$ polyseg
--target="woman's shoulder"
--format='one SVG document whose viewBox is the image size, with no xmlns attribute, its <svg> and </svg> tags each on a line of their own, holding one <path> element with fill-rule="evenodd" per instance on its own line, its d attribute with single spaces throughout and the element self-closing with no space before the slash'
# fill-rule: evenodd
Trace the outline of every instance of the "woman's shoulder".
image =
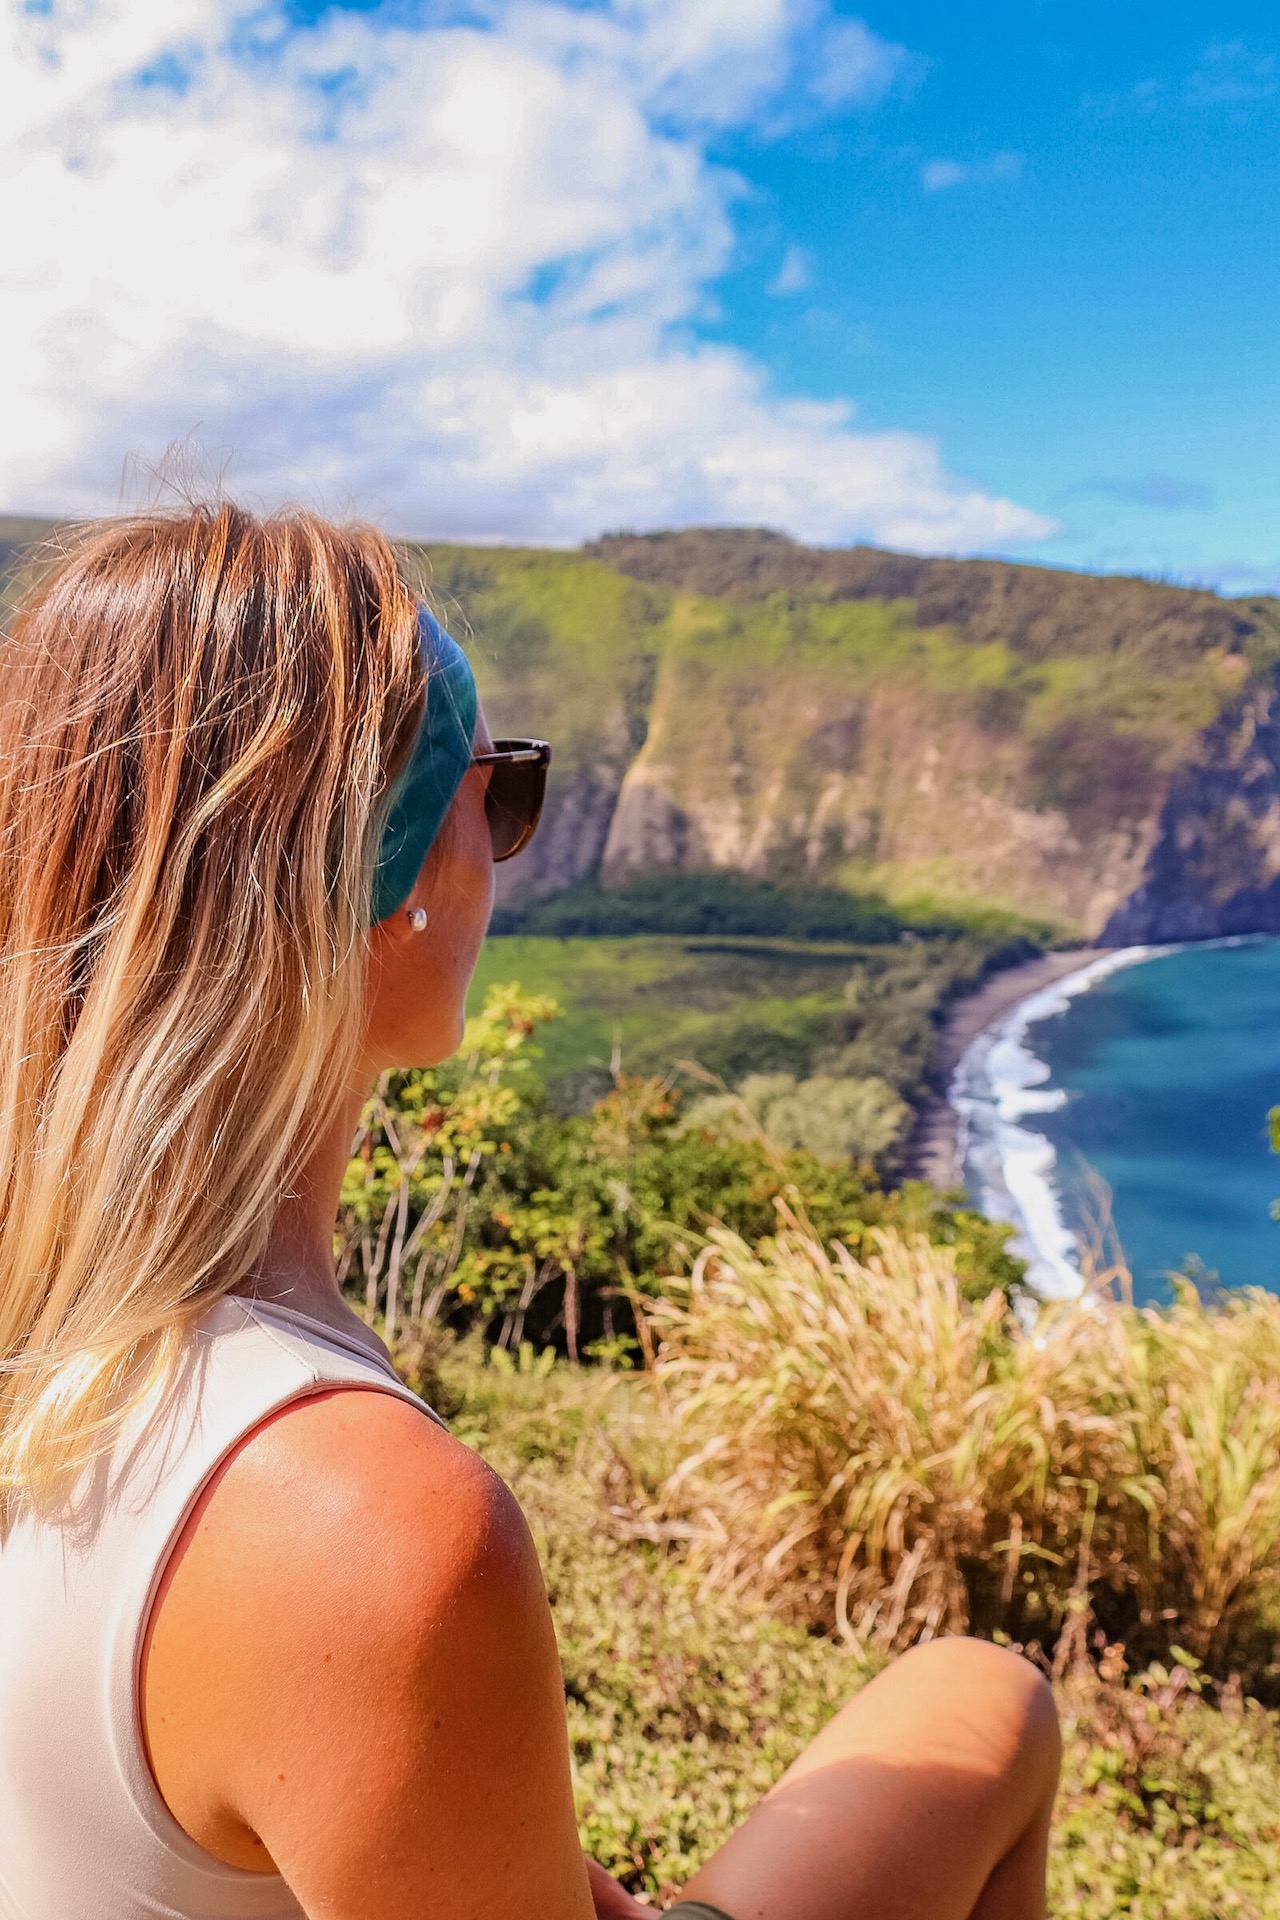
<svg viewBox="0 0 1280 1920">
<path fill-rule="evenodd" d="M 493 1772 L 496 1730 L 525 1721 L 564 1741 L 547 1690 L 559 1685 L 547 1602 L 530 1534 L 514 1495 L 477 1456 L 407 1402 L 385 1391 L 343 1387 L 293 1402 L 252 1431 L 217 1470 L 184 1528 L 153 1609 L 144 1669 L 144 1720 L 156 1782 L 179 1822 L 199 1844 L 234 1866 L 278 1867 L 296 1885 L 294 1852 L 308 1871 L 340 1874 L 360 1855 L 368 1826 L 349 1827 L 355 1805 L 384 1832 L 445 1768 Z"/>
<path fill-rule="evenodd" d="M 346 1575 L 334 1549 L 339 1536 L 360 1553 L 366 1572 L 404 1573 L 410 1565 L 423 1574 L 457 1575 L 474 1554 L 493 1551 L 526 1532 L 522 1512 L 505 1482 L 476 1454 L 416 1405 L 386 1390 L 345 1385 L 320 1388 L 267 1419 L 231 1459 L 217 1491 L 236 1512 L 241 1539 L 287 1580 L 301 1554 L 339 1583 Z"/>
<path fill-rule="evenodd" d="M 422 1407 L 374 1382 L 326 1383 L 273 1412 L 251 1429 L 221 1463 L 200 1500 L 200 1524 L 212 1518 L 209 1537 L 223 1552 L 233 1540 L 253 1549 L 258 1565 L 287 1579 L 301 1555 L 327 1565 L 336 1530 L 371 1556 L 410 1554 L 427 1566 L 447 1547 L 450 1565 L 464 1543 L 489 1539 L 496 1527 L 523 1523 L 513 1495 L 496 1473 Z"/>
<path fill-rule="evenodd" d="M 211 1533 L 212 1554 L 222 1562 L 243 1557 L 279 1598 L 307 1605 L 294 1619 L 323 1635 L 323 1615 L 361 1619 L 367 1636 L 393 1632 L 399 1642 L 446 1605 L 468 1603 L 474 1582 L 523 1583 L 527 1604 L 546 1606 L 540 1573 L 524 1515 L 507 1484 L 472 1450 L 410 1403 L 386 1391 L 345 1387 L 318 1391 L 269 1420 L 233 1458 L 214 1498 L 225 1506 Z M 373 1624 L 375 1607 L 390 1627 Z"/>
<path fill-rule="evenodd" d="M 523 1515 L 510 1489 L 476 1454 L 406 1400 L 381 1389 L 344 1385 L 321 1388 L 275 1411 L 242 1437 L 206 1483 L 179 1537 L 159 1588 L 148 1632 L 151 1668 L 181 1622 L 235 1646 L 242 1665 L 268 1649 L 281 1653 L 286 1638 L 299 1646 L 332 1615 L 373 1643 L 390 1617 L 418 1614 L 428 1592 L 438 1601 L 475 1580 L 526 1572 L 532 1547 Z"/>
</svg>

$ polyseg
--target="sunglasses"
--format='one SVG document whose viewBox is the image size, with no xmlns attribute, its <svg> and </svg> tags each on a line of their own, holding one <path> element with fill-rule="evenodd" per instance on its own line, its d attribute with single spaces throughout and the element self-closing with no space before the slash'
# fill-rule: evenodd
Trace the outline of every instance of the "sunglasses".
<svg viewBox="0 0 1280 1920">
<path fill-rule="evenodd" d="M 473 756 L 472 764 L 490 769 L 485 804 L 495 864 L 514 857 L 527 846 L 537 827 L 542 811 L 552 750 L 546 741 L 504 739 L 495 741 L 493 751 Z"/>
</svg>

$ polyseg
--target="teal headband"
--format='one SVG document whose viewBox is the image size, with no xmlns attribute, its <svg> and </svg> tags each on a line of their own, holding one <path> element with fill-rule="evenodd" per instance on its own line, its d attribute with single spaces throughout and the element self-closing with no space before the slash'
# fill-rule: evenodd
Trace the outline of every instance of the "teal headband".
<svg viewBox="0 0 1280 1920">
<path fill-rule="evenodd" d="M 411 892 L 426 855 L 443 822 L 472 758 L 478 706 L 476 683 L 464 652 L 424 607 L 419 612 L 420 637 L 427 677 L 425 708 L 419 732 L 409 760 L 396 783 L 374 874 L 371 920 L 375 924 L 399 909 Z"/>
</svg>

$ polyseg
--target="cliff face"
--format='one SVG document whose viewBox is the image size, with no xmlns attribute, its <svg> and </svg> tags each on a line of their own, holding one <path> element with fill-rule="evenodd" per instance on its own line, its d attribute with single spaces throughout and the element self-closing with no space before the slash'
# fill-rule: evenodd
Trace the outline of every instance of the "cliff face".
<svg viewBox="0 0 1280 1920">
<path fill-rule="evenodd" d="M 622 779 L 603 850 L 600 874 L 606 885 L 654 868 L 731 868 L 756 876 L 1000 904 L 1096 931 L 1138 882 L 1151 842 L 1163 782 L 1148 764 L 1123 785 L 1112 779 L 1104 806 L 1094 791 L 1071 792 L 1059 804 L 1044 804 L 1029 741 L 981 724 L 968 700 L 891 675 L 876 683 L 800 660 L 772 690 L 728 665 L 718 674 L 675 651 L 660 663 L 648 737 Z"/>
<path fill-rule="evenodd" d="M 1105 944 L 1159 943 L 1254 932 L 1280 933 L 1280 677 L 1274 674 L 1234 702 L 1198 739 L 1187 762 L 1171 779 L 1142 879 L 1133 893 L 1108 919 L 1101 938 Z"/>
<path fill-rule="evenodd" d="M 1121 938 L 1149 888 L 1161 912 L 1216 913 L 1222 887 L 1247 919 L 1271 878 L 1260 806 L 1264 765 L 1280 769 L 1280 732 L 1269 731 L 1280 645 L 1280 609 L 1134 580 L 1097 579 L 999 563 L 930 561 L 869 551 L 818 553 L 768 534 L 697 533 L 599 542 L 590 556 L 432 550 L 437 593 L 449 618 L 469 626 L 494 730 L 547 733 L 557 748 L 546 828 L 525 858 L 501 874 L 504 896 L 599 877 L 607 885 L 644 870 L 728 868 L 765 878 L 883 892 L 891 899 L 1012 908 L 1088 938 Z M 1196 854 L 1180 879 L 1188 796 L 1194 788 L 1203 813 Z M 1250 868 L 1244 877 L 1234 812 L 1249 815 Z"/>
</svg>

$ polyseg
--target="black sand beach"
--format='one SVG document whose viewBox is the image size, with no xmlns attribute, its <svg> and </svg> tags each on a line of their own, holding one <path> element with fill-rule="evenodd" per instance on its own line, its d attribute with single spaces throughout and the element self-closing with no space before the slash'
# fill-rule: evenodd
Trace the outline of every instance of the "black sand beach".
<svg viewBox="0 0 1280 1920">
<path fill-rule="evenodd" d="M 962 1185 L 963 1173 L 957 1158 L 957 1117 L 947 1100 L 947 1090 L 960 1059 L 973 1040 L 1022 1001 L 1069 974 L 1079 971 L 1100 956 L 1100 949 L 1083 947 L 1051 952 L 1026 963 L 994 974 L 976 991 L 953 1003 L 941 1031 L 937 1060 L 940 1091 L 930 1096 L 920 1111 L 905 1153 L 904 1171 L 907 1178 L 927 1179 L 946 1190 Z"/>
</svg>

